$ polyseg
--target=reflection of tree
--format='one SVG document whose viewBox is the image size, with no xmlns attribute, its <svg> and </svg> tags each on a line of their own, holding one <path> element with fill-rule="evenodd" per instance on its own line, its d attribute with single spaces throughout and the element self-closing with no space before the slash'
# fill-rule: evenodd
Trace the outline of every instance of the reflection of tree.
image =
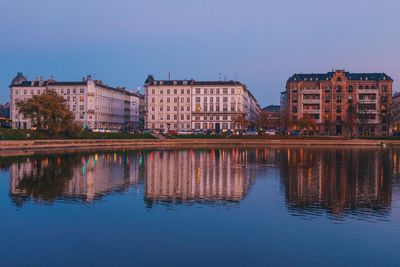
<svg viewBox="0 0 400 267">
<path fill-rule="evenodd" d="M 77 154 L 72 154 L 70 155 L 63 155 L 62 157 L 54 156 L 41 157 L 33 159 L 31 163 L 32 167 L 29 171 L 25 173 L 19 178 L 19 182 L 16 188 L 22 194 L 13 194 L 14 201 L 18 204 L 22 204 L 23 200 L 28 197 L 32 197 L 35 199 L 47 201 L 52 201 L 63 194 L 67 183 L 74 175 L 74 170 L 81 162 L 81 155 Z"/>
</svg>

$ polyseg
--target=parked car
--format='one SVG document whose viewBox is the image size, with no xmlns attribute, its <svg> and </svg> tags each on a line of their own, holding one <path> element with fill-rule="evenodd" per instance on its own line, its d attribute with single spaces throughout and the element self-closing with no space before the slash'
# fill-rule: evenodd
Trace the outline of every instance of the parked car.
<svg viewBox="0 0 400 267">
<path fill-rule="evenodd" d="M 296 136 L 300 136 L 301 135 L 301 131 L 296 130 L 294 131 L 293 132 L 292 130 L 291 135 Z"/>
<path fill-rule="evenodd" d="M 225 129 L 221 131 L 222 134 L 227 135 L 232 135 L 233 133 L 233 131 L 231 130 Z"/>
<path fill-rule="evenodd" d="M 250 135 L 248 136 L 253 135 L 258 135 L 258 132 L 255 130 L 247 130 L 245 133 L 245 135 Z"/>
<path fill-rule="evenodd" d="M 195 130 L 191 133 L 196 135 L 200 135 L 204 134 L 204 131 L 203 130 Z"/>
<path fill-rule="evenodd" d="M 175 130 L 168 130 L 167 133 L 169 135 L 176 135 L 179 133 Z"/>
<path fill-rule="evenodd" d="M 180 130 L 176 133 L 179 135 L 188 135 L 192 134 L 192 131 L 188 130 Z"/>
<path fill-rule="evenodd" d="M 276 134 L 276 130 L 274 129 L 269 129 L 265 131 L 265 134 L 271 136 L 275 136 Z"/>
</svg>

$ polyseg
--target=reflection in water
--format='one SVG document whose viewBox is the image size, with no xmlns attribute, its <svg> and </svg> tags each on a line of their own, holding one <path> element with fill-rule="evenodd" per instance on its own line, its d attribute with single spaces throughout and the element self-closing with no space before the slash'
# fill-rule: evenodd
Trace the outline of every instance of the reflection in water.
<svg viewBox="0 0 400 267">
<path fill-rule="evenodd" d="M 91 202 L 96 198 L 109 193 L 123 190 L 139 183 L 139 159 L 141 155 L 137 153 L 127 154 L 116 153 L 110 154 L 96 154 L 91 155 L 83 154 L 76 154 L 57 156 L 40 156 L 19 161 L 11 165 L 9 169 L 10 175 L 10 191 L 11 197 L 16 204 L 20 205 L 29 198 L 38 201 L 50 202 L 58 198 L 66 200 L 82 200 L 86 202 Z"/>
<path fill-rule="evenodd" d="M 398 184 L 399 150 L 359 149 L 281 148 L 255 149 L 234 149 L 145 151 L 139 152 L 127 151 L 40 156 L 18 159 L 9 164 L 10 180 L 10 196 L 18 206 L 30 199 L 39 202 L 51 202 L 55 200 L 72 201 L 80 200 L 87 204 L 106 194 L 125 190 L 132 186 L 143 186 L 146 205 L 150 207 L 155 203 L 210 202 L 217 203 L 242 201 L 248 193 L 256 178 L 279 179 L 289 212 L 294 215 L 307 216 L 327 212 L 336 216 L 342 214 L 385 216 L 390 210 L 394 184 Z M 276 174 L 272 177 L 267 174 L 269 168 L 276 170 Z M 6 165 L 2 159 L 0 166 Z"/>
<path fill-rule="evenodd" d="M 339 149 L 323 150 L 298 148 L 300 149 L 288 149 L 281 157 L 281 181 L 284 185 L 287 204 L 290 211 L 297 215 L 316 214 L 324 210 L 335 215 L 349 213 L 360 215 L 367 215 L 372 212 L 378 216 L 382 216 L 389 211 L 392 198 L 392 181 L 394 174 L 398 173 L 398 151 L 376 150 Z"/>
<path fill-rule="evenodd" d="M 240 201 L 245 195 L 255 179 L 256 173 L 256 169 L 251 167 L 248 163 L 248 151 L 235 149 L 223 150 L 213 150 L 207 151 L 179 151 L 149 152 L 147 159 L 145 190 L 145 198 L 149 205 L 154 201 L 168 202 L 177 201 L 187 202 L 188 201 L 214 201 L 218 200 L 231 201 Z"/>
</svg>

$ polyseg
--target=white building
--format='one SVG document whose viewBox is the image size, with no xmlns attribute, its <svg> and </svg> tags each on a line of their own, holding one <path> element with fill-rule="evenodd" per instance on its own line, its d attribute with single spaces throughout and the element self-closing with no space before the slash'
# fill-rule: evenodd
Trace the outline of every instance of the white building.
<svg viewBox="0 0 400 267">
<path fill-rule="evenodd" d="M 19 112 L 16 103 L 20 101 L 24 101 L 37 94 L 41 94 L 47 90 L 53 90 L 66 99 L 68 108 L 74 113 L 76 120 L 84 126 L 93 129 L 109 129 L 116 130 L 126 127 L 134 129 L 139 126 L 139 95 L 131 92 L 119 87 L 116 88 L 105 85 L 99 80 L 94 80 L 89 76 L 83 79 L 79 82 L 60 82 L 52 79 L 44 80 L 40 78 L 33 81 L 28 81 L 22 73 L 18 73 L 10 85 L 11 113 L 12 124 L 13 128 L 31 129 L 31 122 L 29 118 L 25 118 Z"/>
<path fill-rule="evenodd" d="M 145 83 L 146 111 L 146 120 L 145 127 L 151 129 L 182 130 L 214 130 L 218 132 L 224 130 L 243 129 L 243 117 L 250 121 L 254 120 L 258 115 L 260 108 L 257 101 L 245 85 L 236 81 L 221 81 L 169 80 L 155 80 L 150 74 Z"/>
</svg>

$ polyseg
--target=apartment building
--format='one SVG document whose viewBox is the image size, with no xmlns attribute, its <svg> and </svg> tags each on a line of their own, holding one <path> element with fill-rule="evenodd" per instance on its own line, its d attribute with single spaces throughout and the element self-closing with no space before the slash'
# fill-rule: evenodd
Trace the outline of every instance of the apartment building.
<svg viewBox="0 0 400 267">
<path fill-rule="evenodd" d="M 281 106 L 285 108 L 283 111 L 284 116 L 283 125 L 289 132 L 300 128 L 299 121 L 303 118 L 311 119 L 315 124 L 314 131 L 320 134 L 333 135 L 357 135 L 361 136 L 388 135 L 390 131 L 385 120 L 388 105 L 392 100 L 392 91 L 393 79 L 384 73 L 352 73 L 341 70 L 337 70 L 323 74 L 295 74 L 287 80 L 286 90 L 281 99 Z"/>
<path fill-rule="evenodd" d="M 25 117 L 19 113 L 16 103 L 20 101 L 24 101 L 38 94 L 41 94 L 48 90 L 53 90 L 66 99 L 68 108 L 74 113 L 75 119 L 85 127 L 91 129 L 100 129 L 117 130 L 125 128 L 134 129 L 139 126 L 139 100 L 140 96 L 121 87 L 114 88 L 106 85 L 100 80 L 93 80 L 90 75 L 80 81 L 65 82 L 63 81 L 56 81 L 51 78 L 44 80 L 40 78 L 29 82 L 22 73 L 18 73 L 16 77 L 12 80 L 10 87 L 10 96 L 12 127 L 17 128 L 30 129 L 32 128 L 30 119 Z"/>
<path fill-rule="evenodd" d="M 145 82 L 146 110 L 146 128 L 153 129 L 176 130 L 213 130 L 217 132 L 224 130 L 242 129 L 247 127 L 243 120 L 251 121 L 255 119 L 260 110 L 258 102 L 244 84 L 236 81 L 206 81 L 184 80 L 156 80 L 150 74 Z"/>
</svg>

